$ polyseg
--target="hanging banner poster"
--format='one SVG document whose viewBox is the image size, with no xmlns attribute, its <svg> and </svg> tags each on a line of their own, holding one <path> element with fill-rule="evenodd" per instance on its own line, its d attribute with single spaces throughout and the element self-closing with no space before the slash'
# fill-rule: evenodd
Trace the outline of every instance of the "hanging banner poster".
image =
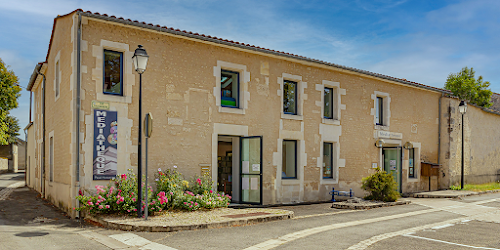
<svg viewBox="0 0 500 250">
<path fill-rule="evenodd" d="M 94 141 L 93 164 L 93 180 L 108 180 L 116 177 L 117 171 L 117 111 L 99 110 L 94 110 Z"/>
</svg>

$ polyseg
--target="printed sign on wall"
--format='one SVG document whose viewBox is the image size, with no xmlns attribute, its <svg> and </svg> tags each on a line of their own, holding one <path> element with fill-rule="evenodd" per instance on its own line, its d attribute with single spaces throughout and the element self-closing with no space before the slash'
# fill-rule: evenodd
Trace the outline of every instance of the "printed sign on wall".
<svg viewBox="0 0 500 250">
<path fill-rule="evenodd" d="M 99 110 L 94 110 L 94 141 L 93 164 L 93 180 L 108 180 L 116 177 L 117 171 L 117 111 Z"/>
</svg>

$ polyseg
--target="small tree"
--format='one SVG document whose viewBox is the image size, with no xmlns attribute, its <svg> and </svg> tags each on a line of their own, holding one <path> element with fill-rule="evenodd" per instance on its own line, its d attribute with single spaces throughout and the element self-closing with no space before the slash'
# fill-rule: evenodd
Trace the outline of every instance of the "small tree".
<svg viewBox="0 0 500 250">
<path fill-rule="evenodd" d="M 17 99 L 20 95 L 21 88 L 18 85 L 18 78 L 11 69 L 10 71 L 0 58 L 0 145 L 5 145 L 14 139 L 16 135 L 19 130 L 19 126 L 17 124 L 17 119 L 13 118 L 9 116 L 9 111 L 12 109 L 17 108 L 18 104 Z M 14 138 L 11 138 L 12 135 Z"/>
<path fill-rule="evenodd" d="M 448 77 L 444 88 L 451 91 L 457 97 L 470 103 L 475 104 L 479 106 L 488 108 L 488 107 L 492 106 L 491 99 L 492 91 L 487 88 L 491 85 L 488 81 L 483 81 L 483 77 L 479 76 L 476 80 L 475 76 L 475 72 L 472 68 L 464 67 L 461 71 L 455 74 L 451 73 Z"/>
<path fill-rule="evenodd" d="M 377 200 L 381 201 L 390 202 L 396 201 L 399 197 L 399 193 L 397 191 L 397 184 L 394 179 L 392 175 L 380 170 L 380 168 L 377 168 L 375 173 L 367 177 L 362 179 L 362 188 L 370 193 L 368 196 L 364 197 L 367 200 Z"/>
</svg>

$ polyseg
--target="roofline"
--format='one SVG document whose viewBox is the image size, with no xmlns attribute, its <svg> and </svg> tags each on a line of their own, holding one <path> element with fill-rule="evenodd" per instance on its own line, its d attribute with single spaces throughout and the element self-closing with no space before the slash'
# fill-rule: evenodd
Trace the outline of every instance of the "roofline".
<svg viewBox="0 0 500 250">
<path fill-rule="evenodd" d="M 44 62 L 39 62 L 35 67 L 31 75 L 26 89 L 29 91 L 31 91 L 38 76 L 38 71 L 39 73 L 42 66 L 43 66 Z"/>
<path fill-rule="evenodd" d="M 22 130 L 26 130 L 30 128 L 30 127 L 35 123 L 31 122 Z"/>
<path fill-rule="evenodd" d="M 68 14 L 75 12 L 81 13 L 84 16 L 122 24 L 129 25 L 152 30 L 196 39 L 239 48 L 246 50 L 250 50 L 273 55 L 295 59 L 327 66 L 362 74 L 408 85 L 433 91 L 446 94 L 451 94 L 451 92 L 447 90 L 426 85 L 410 81 L 368 71 L 346 66 L 301 56 L 279 51 L 271 50 L 248 44 L 241 43 L 219 38 L 201 34 L 189 32 L 184 30 L 175 29 L 164 26 L 149 24 L 143 22 L 133 21 L 130 19 L 118 18 L 114 16 L 109 16 L 105 14 L 93 13 L 89 11 L 83 12 L 80 8 Z"/>
</svg>

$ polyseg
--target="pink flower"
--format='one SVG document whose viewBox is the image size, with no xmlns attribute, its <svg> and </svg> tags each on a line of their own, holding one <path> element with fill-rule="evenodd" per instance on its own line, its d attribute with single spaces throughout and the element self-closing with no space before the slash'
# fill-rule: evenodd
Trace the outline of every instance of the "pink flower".
<svg viewBox="0 0 500 250">
<path fill-rule="evenodd" d="M 104 207 L 101 205 L 99 205 L 99 209 L 103 209 Z"/>
<path fill-rule="evenodd" d="M 108 205 L 104 206 L 108 209 L 111 207 Z"/>
<path fill-rule="evenodd" d="M 136 198 L 132 198 L 132 201 L 135 202 L 136 200 Z"/>
<path fill-rule="evenodd" d="M 80 196 L 84 195 L 83 194 L 82 190 L 80 189 L 78 193 L 79 193 Z"/>
<path fill-rule="evenodd" d="M 213 191 L 211 190 L 208 192 L 213 193 Z"/>
<path fill-rule="evenodd" d="M 126 174 L 122 174 L 121 177 L 124 181 L 125 180 L 127 179 L 127 175 Z"/>
<path fill-rule="evenodd" d="M 198 203 L 196 202 L 193 204 L 196 206 L 198 206 Z"/>
<path fill-rule="evenodd" d="M 130 210 L 127 210 L 127 212 L 130 212 Z"/>
<path fill-rule="evenodd" d="M 191 208 L 192 208 L 192 205 L 188 206 Z"/>
<path fill-rule="evenodd" d="M 88 205 L 92 206 L 93 204 L 94 203 L 90 201 L 89 200 Z"/>
</svg>

